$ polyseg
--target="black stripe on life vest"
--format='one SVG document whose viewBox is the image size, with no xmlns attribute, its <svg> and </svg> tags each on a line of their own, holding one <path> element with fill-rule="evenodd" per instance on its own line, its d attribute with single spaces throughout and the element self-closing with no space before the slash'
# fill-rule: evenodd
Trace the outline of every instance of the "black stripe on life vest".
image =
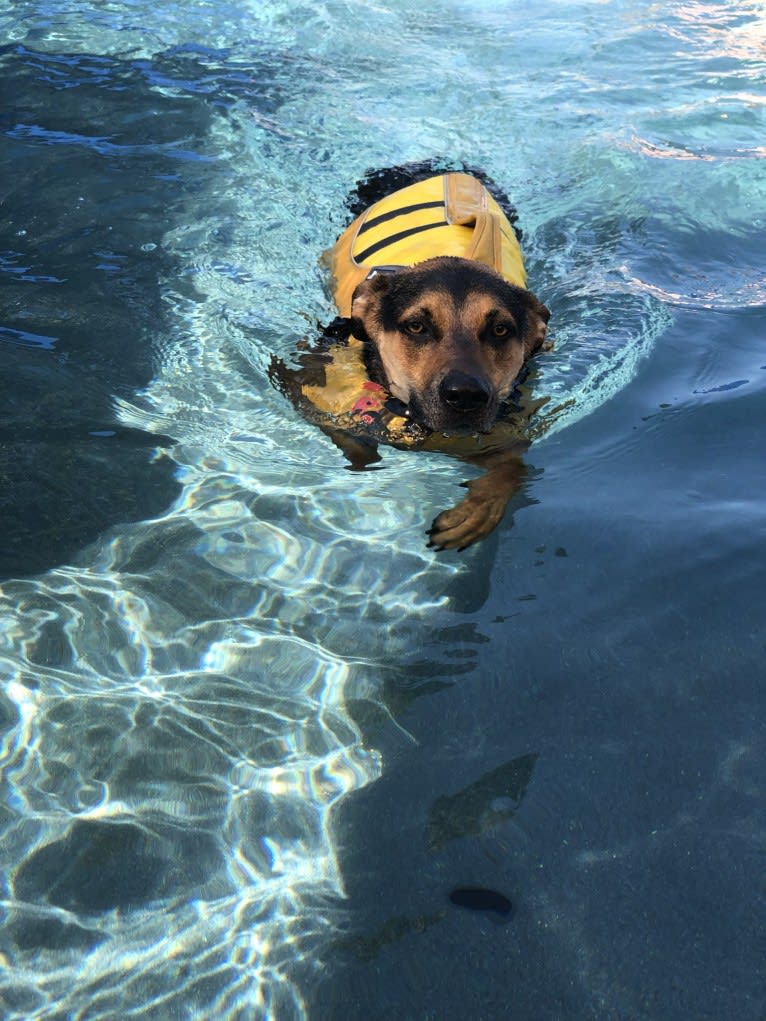
<svg viewBox="0 0 766 1021">
<path fill-rule="evenodd" d="M 444 202 L 437 200 L 414 204 L 396 209 L 379 215 L 365 222 L 361 227 L 357 233 L 360 234 L 382 223 L 402 215 L 406 215 L 419 210 L 430 208 L 444 208 Z"/>
<path fill-rule="evenodd" d="M 389 236 L 373 244 L 362 252 L 354 256 L 356 263 L 362 263 L 368 258 L 389 245 L 404 239 L 412 235 L 435 228 L 449 225 L 446 220 L 430 224 L 414 227 Z"/>
</svg>

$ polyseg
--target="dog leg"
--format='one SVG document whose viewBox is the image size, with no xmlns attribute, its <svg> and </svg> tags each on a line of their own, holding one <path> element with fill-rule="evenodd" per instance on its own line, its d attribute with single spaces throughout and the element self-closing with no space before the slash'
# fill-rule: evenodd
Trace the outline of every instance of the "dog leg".
<svg viewBox="0 0 766 1021">
<path fill-rule="evenodd" d="M 469 491 L 467 496 L 454 507 L 441 513 L 437 516 L 428 532 L 430 539 L 428 546 L 437 550 L 455 549 L 459 551 L 487 536 L 501 521 L 509 500 L 522 486 L 526 473 L 526 467 L 519 453 L 514 450 L 488 456 L 481 465 L 488 469 L 484 475 L 461 484 Z"/>
</svg>

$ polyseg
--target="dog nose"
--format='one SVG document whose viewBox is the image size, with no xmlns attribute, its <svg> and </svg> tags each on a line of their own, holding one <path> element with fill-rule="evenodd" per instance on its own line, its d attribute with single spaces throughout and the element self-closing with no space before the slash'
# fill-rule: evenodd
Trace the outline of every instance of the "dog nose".
<svg viewBox="0 0 766 1021">
<path fill-rule="evenodd" d="M 442 381 L 439 388 L 440 397 L 443 402 L 455 410 L 463 412 L 474 412 L 485 406 L 490 398 L 490 392 L 486 384 L 481 380 L 461 372 L 452 371 Z"/>
</svg>

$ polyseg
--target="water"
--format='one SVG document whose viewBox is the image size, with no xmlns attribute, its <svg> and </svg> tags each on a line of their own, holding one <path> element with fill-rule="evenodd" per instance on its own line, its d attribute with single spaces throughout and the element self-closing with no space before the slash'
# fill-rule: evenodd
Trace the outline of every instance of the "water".
<svg viewBox="0 0 766 1021">
<path fill-rule="evenodd" d="M 764 410 L 766 9 L 762 3 L 370 3 L 124 3 L 0 3 L 2 158 L 0 493 L 0 663 L 2 920 L 0 1002 L 8 1019 L 223 1018 L 762 1019 L 764 1010 L 763 668 Z M 555 352 L 542 358 L 535 385 L 546 403 L 526 489 L 496 535 L 463 555 L 431 555 L 422 532 L 453 499 L 466 468 L 439 457 L 386 451 L 384 471 L 348 474 L 335 450 L 267 385 L 266 365 L 333 316 L 316 260 L 344 224 L 343 198 L 366 169 L 436 155 L 478 163 L 510 192 L 519 209 L 531 286 L 551 308 Z M 480 886 L 512 902 L 511 912 L 466 909 L 459 891 Z"/>
</svg>

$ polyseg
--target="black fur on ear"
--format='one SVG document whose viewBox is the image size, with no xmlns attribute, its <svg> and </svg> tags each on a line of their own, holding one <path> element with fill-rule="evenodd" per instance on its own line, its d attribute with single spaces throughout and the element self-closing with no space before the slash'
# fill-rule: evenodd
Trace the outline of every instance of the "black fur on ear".
<svg viewBox="0 0 766 1021">
<path fill-rule="evenodd" d="M 352 309 L 357 300 L 366 298 L 384 293 L 388 290 L 390 281 L 392 274 L 387 272 L 373 272 L 373 273 L 355 287 L 352 297 Z"/>
<path fill-rule="evenodd" d="M 524 333 L 524 341 L 527 357 L 531 356 L 545 346 L 547 324 L 550 318 L 550 310 L 531 292 L 527 292 L 528 311 L 526 317 L 527 321 Z"/>
<path fill-rule="evenodd" d="M 364 322 L 370 307 L 380 297 L 389 290 L 389 274 L 379 273 L 361 282 L 356 288 L 352 296 L 352 303 L 350 323 L 353 335 L 360 340 L 370 343 L 370 338 Z"/>
</svg>

